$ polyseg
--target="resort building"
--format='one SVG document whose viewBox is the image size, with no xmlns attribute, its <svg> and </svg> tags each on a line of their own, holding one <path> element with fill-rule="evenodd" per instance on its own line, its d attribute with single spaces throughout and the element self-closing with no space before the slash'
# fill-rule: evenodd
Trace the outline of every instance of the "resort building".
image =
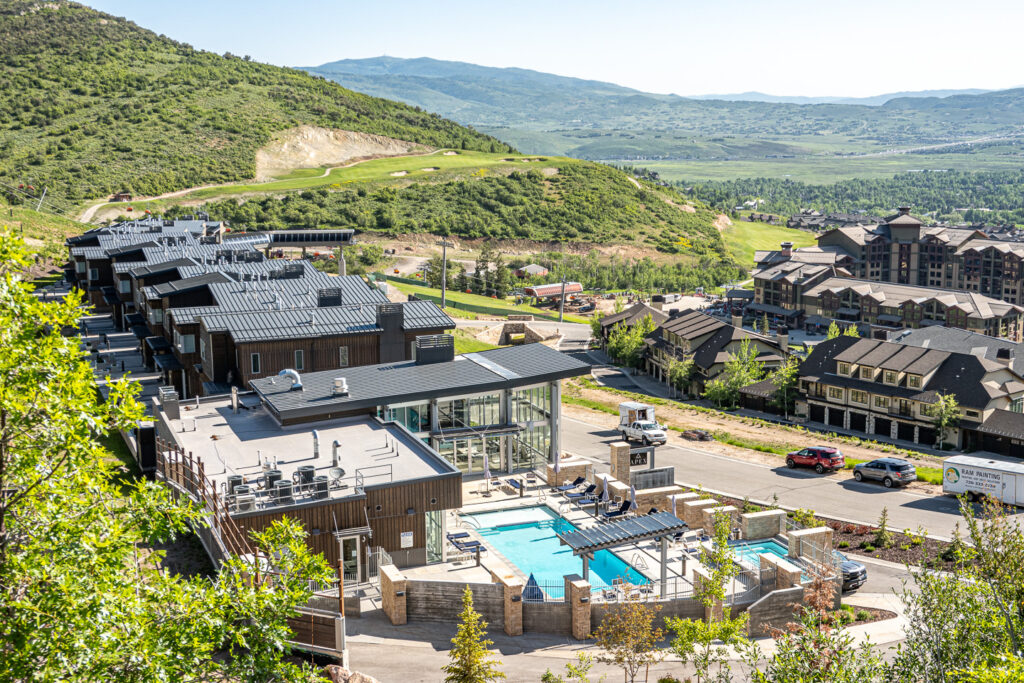
<svg viewBox="0 0 1024 683">
<path fill-rule="evenodd" d="M 545 345 L 536 343 L 455 356 L 451 335 L 417 337 L 415 360 L 300 375 L 302 391 L 294 391 L 288 378 L 266 377 L 249 382 L 272 417 L 285 427 L 368 414 L 401 424 L 464 473 L 509 472 L 531 468 L 552 460 L 559 449 L 560 380 L 589 373 L 590 366 Z"/>
<path fill-rule="evenodd" d="M 981 448 L 986 427 L 1011 421 L 1024 427 L 1024 377 L 1011 365 L 1009 353 L 996 351 L 996 359 L 992 360 L 981 354 L 957 352 L 890 342 L 841 336 L 818 344 L 800 367 L 800 386 L 804 396 L 802 407 L 810 420 L 843 429 L 931 446 L 936 443 L 935 421 L 927 412 L 941 394 L 955 395 L 961 414 L 958 426 L 947 435 L 947 442 L 966 451 Z M 1018 417 L 1007 418 L 1006 413 L 1012 413 Z"/>
<path fill-rule="evenodd" d="M 616 326 L 623 325 L 629 328 L 638 323 L 646 317 L 650 316 L 655 325 L 661 324 L 668 319 L 668 314 L 641 302 L 638 302 L 621 311 L 604 316 L 600 319 L 602 348 L 606 347 L 611 332 Z"/>
<path fill-rule="evenodd" d="M 758 359 L 766 369 L 772 369 L 782 364 L 788 352 L 788 336 L 784 334 L 774 337 L 764 336 L 724 322 L 701 312 L 692 310 L 673 311 L 646 339 L 645 371 L 659 381 L 669 384 L 669 367 L 672 361 L 692 358 L 694 371 L 690 387 L 685 391 L 690 394 L 702 393 L 706 384 L 722 372 L 731 355 L 737 353 L 745 342 L 756 350 Z"/>
</svg>

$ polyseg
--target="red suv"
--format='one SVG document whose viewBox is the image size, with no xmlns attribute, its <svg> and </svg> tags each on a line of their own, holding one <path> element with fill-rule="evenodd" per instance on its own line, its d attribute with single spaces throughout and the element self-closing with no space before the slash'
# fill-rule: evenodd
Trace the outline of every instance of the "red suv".
<svg viewBox="0 0 1024 683">
<path fill-rule="evenodd" d="M 788 453 L 786 457 L 786 466 L 793 469 L 799 465 L 814 467 L 815 471 L 820 474 L 826 471 L 833 471 L 845 468 L 845 459 L 842 453 L 837 448 L 819 446 L 806 448 L 801 450 Z"/>
</svg>

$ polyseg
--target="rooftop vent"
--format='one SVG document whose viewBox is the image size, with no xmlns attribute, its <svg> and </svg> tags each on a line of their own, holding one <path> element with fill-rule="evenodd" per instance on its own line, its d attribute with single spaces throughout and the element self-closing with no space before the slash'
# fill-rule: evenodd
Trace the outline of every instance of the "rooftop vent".
<svg viewBox="0 0 1024 683">
<path fill-rule="evenodd" d="M 454 336 L 449 334 L 441 334 L 437 335 L 426 335 L 415 337 L 416 365 L 424 365 L 450 361 L 454 361 Z"/>
<path fill-rule="evenodd" d="M 289 377 L 292 381 L 291 391 L 300 390 L 303 388 L 300 375 L 295 369 L 284 369 L 278 373 L 278 377 Z"/>
<path fill-rule="evenodd" d="M 1013 353 L 1012 349 L 1008 348 L 998 348 L 996 354 L 996 360 L 1001 363 L 1005 365 L 1011 365 L 1013 358 Z"/>
<path fill-rule="evenodd" d="M 317 290 L 317 307 L 342 306 L 342 290 L 339 288 L 326 288 Z"/>
<path fill-rule="evenodd" d="M 338 377 L 333 380 L 332 396 L 349 396 L 349 390 L 346 378 L 342 377 Z"/>
</svg>

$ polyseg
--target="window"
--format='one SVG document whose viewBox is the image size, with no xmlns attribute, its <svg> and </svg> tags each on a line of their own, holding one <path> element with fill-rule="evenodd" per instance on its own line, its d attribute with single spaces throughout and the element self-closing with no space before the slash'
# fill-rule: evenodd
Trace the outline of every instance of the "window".
<svg viewBox="0 0 1024 683">
<path fill-rule="evenodd" d="M 868 402 L 868 396 L 866 392 L 862 391 L 855 390 L 851 390 L 851 396 L 850 394 L 851 401 L 857 403 L 866 405 Z"/>
<path fill-rule="evenodd" d="M 294 355 L 294 369 L 298 371 L 304 370 L 304 350 L 295 350 Z"/>
<path fill-rule="evenodd" d="M 94 268 L 89 269 L 88 279 L 91 281 L 95 281 L 99 279 L 98 273 L 98 269 Z"/>
<path fill-rule="evenodd" d="M 131 290 L 131 285 L 130 280 L 119 280 L 118 287 L 119 293 L 124 294 L 130 294 Z"/>
<path fill-rule="evenodd" d="M 162 324 L 163 320 L 163 308 L 154 308 L 150 310 L 149 321 L 154 324 Z"/>
<path fill-rule="evenodd" d="M 849 376 L 850 374 L 850 363 L 844 363 L 840 362 L 838 365 L 838 374 Z"/>
<path fill-rule="evenodd" d="M 250 357 L 251 369 L 251 374 L 260 374 L 261 371 L 260 366 L 260 357 L 259 353 L 252 353 Z"/>
<path fill-rule="evenodd" d="M 874 404 L 876 408 L 880 408 L 884 409 L 889 407 L 889 398 L 884 396 L 875 396 L 874 400 Z"/>
<path fill-rule="evenodd" d="M 860 377 L 861 379 L 872 380 L 874 375 L 874 369 L 866 366 L 862 366 L 859 371 Z"/>
<path fill-rule="evenodd" d="M 339 349 L 339 367 L 348 367 L 349 363 L 349 348 L 346 346 L 340 346 Z"/>
<path fill-rule="evenodd" d="M 908 387 L 913 388 L 921 388 L 921 375 L 908 375 Z"/>
<path fill-rule="evenodd" d="M 836 387 L 828 387 L 828 395 L 830 399 L 836 399 L 841 400 L 844 395 L 843 389 Z"/>
<path fill-rule="evenodd" d="M 976 410 L 971 410 L 967 409 L 969 410 L 965 410 L 965 414 L 967 417 L 974 418 L 979 418 L 980 416 L 980 412 Z"/>
<path fill-rule="evenodd" d="M 884 372 L 884 383 L 889 384 L 897 384 L 897 373 L 894 371 L 888 371 L 888 370 Z"/>
<path fill-rule="evenodd" d="M 176 330 L 174 330 L 174 337 L 175 345 L 182 354 L 195 353 L 195 335 L 185 335 L 181 334 Z"/>
<path fill-rule="evenodd" d="M 1020 413 L 1024 412 L 1024 397 L 1019 397 L 1012 400 L 1010 406 L 1010 411 Z"/>
<path fill-rule="evenodd" d="M 81 261 L 75 262 L 75 268 L 77 273 L 86 273 L 86 263 Z"/>
</svg>

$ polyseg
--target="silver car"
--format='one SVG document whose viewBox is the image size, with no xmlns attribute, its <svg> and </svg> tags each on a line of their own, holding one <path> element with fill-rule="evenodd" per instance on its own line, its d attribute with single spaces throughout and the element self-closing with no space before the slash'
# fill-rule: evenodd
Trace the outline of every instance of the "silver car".
<svg viewBox="0 0 1024 683">
<path fill-rule="evenodd" d="M 857 481 L 873 480 L 882 482 L 885 487 L 890 488 L 894 486 L 904 486 L 916 480 L 916 468 L 907 460 L 896 458 L 882 458 L 855 465 L 853 475 Z"/>
</svg>

